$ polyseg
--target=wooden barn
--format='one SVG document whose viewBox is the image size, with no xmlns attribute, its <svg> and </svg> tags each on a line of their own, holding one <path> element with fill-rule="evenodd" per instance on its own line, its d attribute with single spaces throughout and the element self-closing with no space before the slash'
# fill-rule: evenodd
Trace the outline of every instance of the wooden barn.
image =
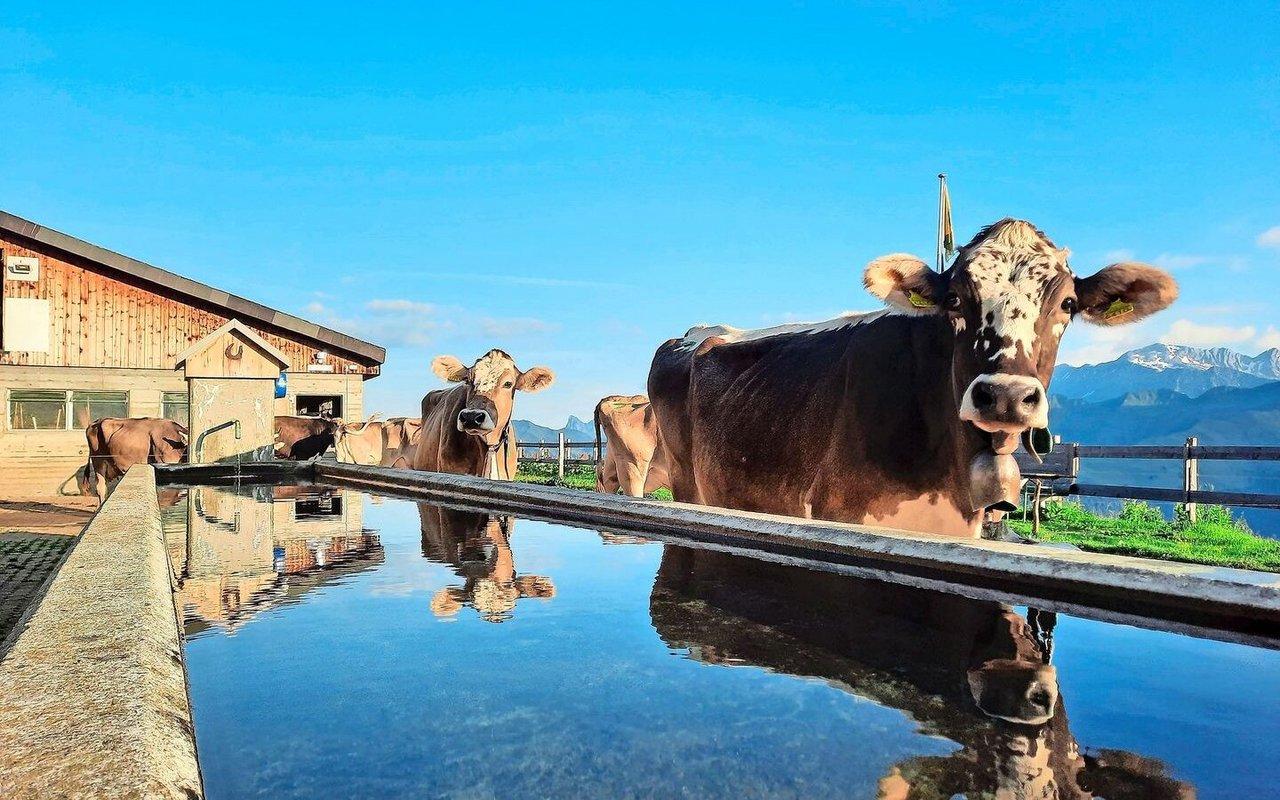
<svg viewBox="0 0 1280 800">
<path fill-rule="evenodd" d="M 328 414 L 354 420 L 364 415 L 363 381 L 378 375 L 386 354 L 383 348 L 214 288 L 0 211 L 0 261 L 3 265 L 0 348 L 0 498 L 36 497 L 75 492 L 74 474 L 88 455 L 83 428 L 93 419 L 108 416 L 162 416 L 188 422 L 188 377 L 179 361 L 210 334 L 240 335 L 259 344 L 286 373 L 287 396 L 274 400 L 274 414 Z"/>
</svg>

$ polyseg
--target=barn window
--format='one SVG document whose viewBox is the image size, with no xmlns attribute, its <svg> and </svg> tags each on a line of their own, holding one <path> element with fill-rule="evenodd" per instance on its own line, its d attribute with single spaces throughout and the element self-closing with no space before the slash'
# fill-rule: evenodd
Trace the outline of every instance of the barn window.
<svg viewBox="0 0 1280 800">
<path fill-rule="evenodd" d="M 129 417 L 129 394 L 124 391 L 72 391 L 71 395 L 72 415 L 72 427 L 82 429 L 89 425 L 92 421 L 105 417 Z"/>
<path fill-rule="evenodd" d="M 95 419 L 111 416 L 124 418 L 129 415 L 129 392 L 123 391 L 12 390 L 9 397 L 9 419 L 11 430 L 69 430 L 82 429 Z"/>
<path fill-rule="evenodd" d="M 59 430 L 67 430 L 67 393 L 63 391 L 23 390 L 10 391 L 9 406 L 9 419 L 11 429 L 34 430 L 50 429 Z"/>
<path fill-rule="evenodd" d="M 184 392 L 162 392 L 162 407 L 161 416 L 174 421 L 185 427 L 189 426 L 188 394 Z"/>
</svg>

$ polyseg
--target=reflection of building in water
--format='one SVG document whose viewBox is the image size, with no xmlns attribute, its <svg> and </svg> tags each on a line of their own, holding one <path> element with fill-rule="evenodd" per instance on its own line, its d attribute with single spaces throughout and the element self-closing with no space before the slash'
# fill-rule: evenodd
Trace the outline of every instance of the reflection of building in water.
<svg viewBox="0 0 1280 800">
<path fill-rule="evenodd" d="M 423 554 L 427 559 L 453 567 L 455 574 L 464 579 L 464 585 L 446 587 L 435 594 L 430 602 L 432 613 L 439 617 L 454 616 L 465 604 L 474 607 L 485 621 L 501 622 L 511 617 L 519 600 L 525 598 L 551 598 L 555 596 L 555 585 L 549 577 L 516 574 L 514 558 L 509 541 L 515 521 L 508 517 L 453 510 L 419 502 Z"/>
<path fill-rule="evenodd" d="M 1045 636 L 1007 606 L 896 585 L 817 572 L 708 551 L 666 545 L 651 598 L 652 623 L 669 646 L 687 649 L 691 658 L 710 664 L 759 666 L 779 673 L 820 678 L 842 690 L 906 712 L 927 733 L 953 740 L 961 747 L 947 756 L 913 758 L 892 766 L 880 782 L 880 798 L 899 800 L 940 797 L 1161 799 L 1195 797 L 1194 789 L 1168 776 L 1161 762 L 1120 751 L 1081 754 L 1071 734 L 1054 667 L 1046 663 Z"/>
<path fill-rule="evenodd" d="M 650 543 L 652 540 L 644 538 L 638 535 L 612 532 L 606 531 L 597 531 L 604 545 L 642 545 Z"/>
<path fill-rule="evenodd" d="M 190 489 L 186 500 L 166 514 L 165 530 L 179 588 L 175 598 L 190 635 L 213 625 L 234 629 L 264 609 L 293 601 L 312 588 L 355 571 L 361 571 L 382 562 L 382 549 L 377 536 L 363 529 L 361 496 L 323 487 L 251 486 L 243 487 L 199 487 Z"/>
</svg>

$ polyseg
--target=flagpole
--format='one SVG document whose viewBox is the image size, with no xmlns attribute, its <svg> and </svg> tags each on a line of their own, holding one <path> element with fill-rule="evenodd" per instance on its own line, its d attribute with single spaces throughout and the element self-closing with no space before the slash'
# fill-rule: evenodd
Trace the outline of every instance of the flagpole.
<svg viewBox="0 0 1280 800">
<path fill-rule="evenodd" d="M 946 173 L 938 173 L 939 185 L 938 218 L 936 245 L 936 268 L 939 273 L 944 272 L 944 242 L 945 234 L 944 230 L 945 196 Z"/>
</svg>

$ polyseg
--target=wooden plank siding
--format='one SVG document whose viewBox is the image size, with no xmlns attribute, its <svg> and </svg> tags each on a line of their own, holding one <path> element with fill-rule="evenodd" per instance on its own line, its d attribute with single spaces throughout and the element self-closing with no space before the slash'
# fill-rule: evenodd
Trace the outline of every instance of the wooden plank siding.
<svg viewBox="0 0 1280 800">
<path fill-rule="evenodd" d="M 3 281 L 4 297 L 45 299 L 50 302 L 50 350 L 46 353 L 0 351 L 0 365 L 29 366 L 107 366 L 135 369 L 171 369 L 178 353 L 231 319 L 212 307 L 204 308 L 107 274 L 109 270 L 75 257 L 45 248 L 36 249 L 19 237 L 0 231 L 0 248 L 8 255 L 39 257 L 40 273 L 38 281 Z M 288 337 L 253 320 L 240 320 L 289 357 L 289 371 L 305 372 L 317 352 L 325 351 L 336 374 L 377 375 L 380 368 L 343 357 L 324 344 Z"/>
<path fill-rule="evenodd" d="M 35 256 L 40 262 L 38 281 L 0 280 L 3 297 L 41 299 L 49 301 L 49 351 L 43 352 L 0 351 L 0 498 L 39 498 L 75 491 L 74 475 L 88 457 L 84 430 L 11 430 L 9 394 L 14 391 L 45 389 L 68 391 L 128 391 L 130 417 L 161 416 L 163 392 L 187 392 L 185 372 L 174 367 L 177 355 L 229 321 L 231 311 L 210 301 L 198 301 L 98 263 L 0 229 L 0 249 L 8 256 Z M 239 319 L 289 360 L 288 395 L 275 401 L 275 414 L 295 414 L 299 394 L 341 397 L 343 414 L 348 420 L 364 418 L 363 381 L 380 373 L 380 365 L 366 356 L 337 350 L 332 345 L 252 319 Z M 307 372 L 319 351 L 324 351 L 334 372 Z M 388 415 L 416 413 L 416 409 L 387 409 Z"/>
</svg>

